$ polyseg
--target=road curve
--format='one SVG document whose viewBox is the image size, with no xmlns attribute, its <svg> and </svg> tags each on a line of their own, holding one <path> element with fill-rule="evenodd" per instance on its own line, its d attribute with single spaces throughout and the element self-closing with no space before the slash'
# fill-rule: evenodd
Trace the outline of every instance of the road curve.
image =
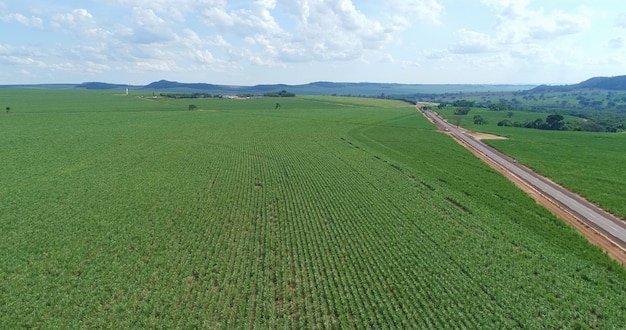
<svg viewBox="0 0 626 330">
<path fill-rule="evenodd" d="M 483 143 L 464 134 L 464 132 L 451 125 L 432 112 L 427 110 L 420 110 L 427 116 L 433 120 L 437 125 L 443 128 L 455 137 L 486 156 L 496 163 L 503 167 L 564 209 L 575 216 L 588 225 L 604 235 L 614 243 L 626 251 L 626 225 L 623 221 L 585 200 L 568 191 L 564 188 L 549 181 L 543 177 L 521 166 L 516 162 L 508 157 Z"/>
</svg>

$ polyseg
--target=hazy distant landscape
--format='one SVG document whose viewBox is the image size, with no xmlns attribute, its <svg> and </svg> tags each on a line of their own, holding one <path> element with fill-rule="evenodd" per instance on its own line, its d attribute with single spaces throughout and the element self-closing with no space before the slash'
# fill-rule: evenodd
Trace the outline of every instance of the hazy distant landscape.
<svg viewBox="0 0 626 330">
<path fill-rule="evenodd" d="M 205 83 L 188 83 L 160 80 L 143 86 L 97 82 L 89 82 L 77 84 L 45 84 L 23 85 L 0 85 L 0 88 L 20 88 L 71 89 L 105 90 L 122 89 L 127 88 L 132 91 L 196 93 L 207 93 L 225 95 L 250 94 L 260 95 L 264 93 L 286 89 L 297 94 L 312 95 L 336 95 L 365 96 L 370 97 L 385 94 L 391 97 L 398 97 L 417 94 L 433 94 L 467 92 L 486 92 L 519 91 L 531 89 L 536 85 L 486 85 L 464 84 L 414 84 L 351 82 L 315 82 L 299 85 L 275 84 L 248 86 L 234 86 Z"/>
</svg>

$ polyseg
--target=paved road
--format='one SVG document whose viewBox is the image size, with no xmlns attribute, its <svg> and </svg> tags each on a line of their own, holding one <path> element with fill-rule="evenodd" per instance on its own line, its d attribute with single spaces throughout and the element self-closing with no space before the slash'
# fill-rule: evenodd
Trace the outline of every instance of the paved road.
<svg viewBox="0 0 626 330">
<path fill-rule="evenodd" d="M 579 198 L 562 187 L 548 181 L 539 175 L 520 166 L 508 157 L 489 147 L 483 143 L 468 136 L 454 126 L 449 124 L 430 111 L 422 111 L 428 116 L 433 119 L 436 123 L 466 143 L 508 170 L 543 194 L 557 203 L 562 207 L 578 217 L 590 226 L 594 228 L 610 238 L 617 244 L 626 250 L 626 224 L 622 221 L 592 204 Z"/>
</svg>

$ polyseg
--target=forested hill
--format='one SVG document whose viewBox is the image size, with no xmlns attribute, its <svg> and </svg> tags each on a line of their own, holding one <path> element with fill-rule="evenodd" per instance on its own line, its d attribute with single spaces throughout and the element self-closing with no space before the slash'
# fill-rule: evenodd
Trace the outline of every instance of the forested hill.
<svg viewBox="0 0 626 330">
<path fill-rule="evenodd" d="M 577 84 L 553 86 L 547 85 L 540 85 L 531 90 L 534 92 L 566 92 L 578 90 L 589 89 L 610 90 L 614 91 L 621 90 L 626 90 L 626 74 L 621 76 L 607 77 L 594 77 Z"/>
</svg>

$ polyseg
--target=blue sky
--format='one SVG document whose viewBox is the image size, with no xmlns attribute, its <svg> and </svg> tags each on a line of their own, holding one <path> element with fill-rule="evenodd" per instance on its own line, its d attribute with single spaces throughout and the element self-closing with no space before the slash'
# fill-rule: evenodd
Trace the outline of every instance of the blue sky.
<svg viewBox="0 0 626 330">
<path fill-rule="evenodd" d="M 557 0 L 543 1 L 521 0 L 216 0 L 0 0 L 0 84 L 105 82 L 136 84 L 146 84 L 159 79 L 232 85 L 248 85 L 272 83 L 300 84 L 316 81 L 425 83 L 526 84 L 552 84 L 575 83 L 594 76 L 626 75 L 626 7 L 621 0 Z"/>
</svg>

